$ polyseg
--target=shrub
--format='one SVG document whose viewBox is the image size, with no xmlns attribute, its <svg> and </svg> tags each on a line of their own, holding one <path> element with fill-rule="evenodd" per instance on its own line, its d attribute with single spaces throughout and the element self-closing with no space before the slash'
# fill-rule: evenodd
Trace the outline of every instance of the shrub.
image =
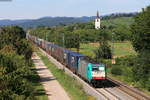
<svg viewBox="0 0 150 100">
<path fill-rule="evenodd" d="M 122 75 L 123 71 L 122 70 L 120 67 L 115 67 L 117 66 L 113 67 L 112 68 L 111 73 L 115 75 Z"/>
<path fill-rule="evenodd" d="M 128 67 L 134 66 L 135 60 L 137 57 L 138 56 L 129 55 L 131 56 L 119 57 L 121 58 L 116 58 L 116 62 L 118 62 L 115 64 L 119 65 L 129 66 Z"/>
<path fill-rule="evenodd" d="M 95 52 L 96 58 L 97 59 L 101 58 L 108 59 L 112 58 L 112 53 L 110 47 L 107 43 L 102 44 Z"/>
<path fill-rule="evenodd" d="M 149 91 L 150 89 L 150 83 L 149 85 L 150 79 L 150 58 L 149 60 L 150 55 L 149 51 L 146 51 L 142 53 L 138 55 L 138 56 L 136 60 L 135 64 L 132 69 L 133 73 L 133 74 L 134 81 L 138 82 L 137 81 L 141 84 L 141 86 L 148 89 Z"/>
<path fill-rule="evenodd" d="M 1 31 L 0 32 L 0 100 L 35 100 L 34 91 L 35 91 L 30 82 L 29 76 L 30 77 L 32 73 L 32 70 L 29 68 L 32 67 L 31 54 L 32 56 L 32 47 L 30 43 L 26 40 L 25 39 L 25 32 L 20 28 L 16 26 L 12 27 L 11 26 L 9 27 L 3 27 Z"/>
</svg>

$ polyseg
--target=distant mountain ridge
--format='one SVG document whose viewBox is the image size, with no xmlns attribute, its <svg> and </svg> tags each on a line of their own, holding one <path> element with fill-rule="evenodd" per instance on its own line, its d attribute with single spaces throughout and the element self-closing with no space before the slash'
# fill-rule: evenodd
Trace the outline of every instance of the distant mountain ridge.
<svg viewBox="0 0 150 100">
<path fill-rule="evenodd" d="M 31 21 L 29 20 L 0 20 L 0 26 L 9 25 L 17 24 L 27 22 Z"/>
<path fill-rule="evenodd" d="M 37 19 L 33 19 L 27 20 L 29 19 L 19 20 L 0 20 L 0 26 L 15 25 L 17 25 L 24 28 L 24 29 L 33 28 L 39 26 L 56 26 L 61 24 L 65 24 L 66 25 L 75 23 L 80 22 L 88 22 L 93 20 L 97 17 L 96 16 L 86 17 L 88 16 L 84 16 L 82 17 L 44 17 Z M 111 14 L 103 16 L 100 17 L 105 20 L 106 19 L 114 18 L 119 17 L 128 17 L 136 15 L 138 13 L 118 13 L 114 14 Z"/>
<path fill-rule="evenodd" d="M 31 27 L 33 28 L 39 26 L 56 26 L 62 24 L 66 24 L 64 25 L 71 24 L 79 22 L 87 22 L 95 19 L 95 17 L 44 17 L 42 18 L 30 20 L 0 20 L 0 26 L 15 25 L 21 26 L 22 27 L 26 29 L 27 28 L 31 28 Z"/>
</svg>

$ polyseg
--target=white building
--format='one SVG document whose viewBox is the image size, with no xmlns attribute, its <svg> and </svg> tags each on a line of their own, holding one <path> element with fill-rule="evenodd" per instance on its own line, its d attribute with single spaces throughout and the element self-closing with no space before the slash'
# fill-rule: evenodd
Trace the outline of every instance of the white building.
<svg viewBox="0 0 150 100">
<path fill-rule="evenodd" d="M 100 29 L 101 22 L 98 10 L 97 12 L 97 16 L 95 20 L 95 29 Z"/>
</svg>

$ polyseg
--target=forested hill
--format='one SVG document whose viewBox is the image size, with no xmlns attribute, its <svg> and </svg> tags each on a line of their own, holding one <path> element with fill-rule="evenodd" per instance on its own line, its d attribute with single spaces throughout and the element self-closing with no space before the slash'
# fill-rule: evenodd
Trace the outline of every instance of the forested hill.
<svg viewBox="0 0 150 100">
<path fill-rule="evenodd" d="M 87 22 L 92 20 L 96 18 L 94 17 L 89 17 L 83 16 L 85 17 L 44 17 L 39 19 L 27 20 L 0 20 L 0 26 L 13 25 L 18 25 L 24 28 L 27 28 L 41 26 L 56 26 L 62 24 L 66 24 L 64 25 L 80 22 Z"/>
<path fill-rule="evenodd" d="M 18 25 L 24 28 L 27 28 L 41 26 L 53 26 L 62 25 L 66 25 L 75 23 L 80 22 L 87 22 L 94 19 L 96 17 L 45 17 L 43 18 L 39 18 L 41 19 L 34 20 L 27 22 L 26 22 L 19 24 Z"/>
<path fill-rule="evenodd" d="M 39 26 L 51 26 L 64 25 L 80 22 L 86 22 L 93 21 L 95 18 L 95 16 L 88 17 L 84 16 L 82 17 L 44 17 L 39 19 L 29 20 L 0 20 L 0 26 L 13 25 L 17 25 L 22 27 L 26 29 L 29 28 L 31 28 Z M 106 21 L 107 22 L 103 22 L 106 24 L 111 21 L 112 22 L 116 24 L 117 23 L 116 21 L 120 22 L 119 23 L 121 22 L 123 24 L 127 22 L 130 22 L 128 23 L 132 22 L 132 17 L 136 15 L 138 13 L 116 13 L 118 14 L 113 14 L 102 16 L 101 15 L 102 20 Z"/>
<path fill-rule="evenodd" d="M 31 20 L 10 20 L 6 19 L 8 20 L 0 20 L 0 26 L 4 26 L 9 25 L 18 24 L 26 22 L 29 22 Z"/>
</svg>

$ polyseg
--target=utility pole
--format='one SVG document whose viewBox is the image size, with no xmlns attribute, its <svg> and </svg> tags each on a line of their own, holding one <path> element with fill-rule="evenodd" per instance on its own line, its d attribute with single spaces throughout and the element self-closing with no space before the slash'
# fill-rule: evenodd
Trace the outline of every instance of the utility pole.
<svg viewBox="0 0 150 100">
<path fill-rule="evenodd" d="M 80 38 L 78 33 L 76 36 L 75 34 L 75 39 L 77 40 L 75 44 L 76 44 L 77 48 L 76 46 L 77 52 L 78 54 L 80 50 Z M 74 30 L 75 31 L 77 29 L 75 25 Z"/>
<path fill-rule="evenodd" d="M 77 50 L 78 54 L 80 50 L 80 43 L 79 34 L 77 34 Z"/>
<path fill-rule="evenodd" d="M 63 51 L 65 46 L 64 44 L 65 42 L 65 37 L 63 32 L 62 34 L 62 38 L 63 46 Z M 63 70 L 65 73 L 65 67 L 66 65 L 63 66 Z M 64 62 L 64 59 L 63 60 Z"/>
<path fill-rule="evenodd" d="M 116 64 L 114 53 L 114 35 L 115 33 L 113 31 L 112 36 L 112 64 Z"/>
<path fill-rule="evenodd" d="M 63 32 L 62 42 L 63 40 L 63 49 L 65 45 L 64 46 L 65 39 L 64 34 Z"/>
</svg>

